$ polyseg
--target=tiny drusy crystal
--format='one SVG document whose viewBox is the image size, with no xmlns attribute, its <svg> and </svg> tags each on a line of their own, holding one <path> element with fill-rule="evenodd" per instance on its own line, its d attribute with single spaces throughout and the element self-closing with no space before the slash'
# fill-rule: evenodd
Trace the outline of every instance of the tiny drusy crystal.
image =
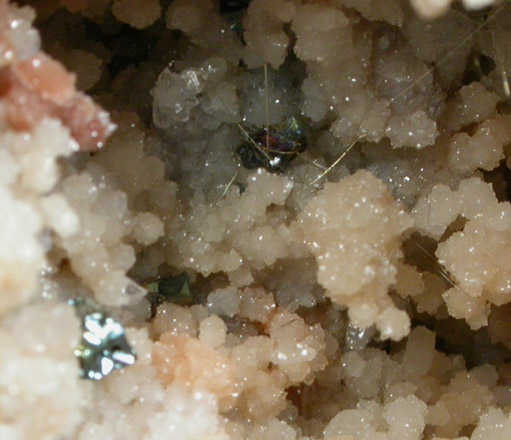
<svg viewBox="0 0 511 440">
<path fill-rule="evenodd" d="M 136 354 L 126 340 L 123 326 L 107 314 L 102 308 L 83 298 L 76 298 L 69 301 L 70 305 L 74 306 L 76 311 L 82 322 L 82 337 L 80 343 L 75 349 L 74 354 L 79 359 L 81 368 L 81 376 L 86 379 L 99 380 L 111 373 L 113 370 L 122 368 L 126 366 L 133 365 L 136 359 Z"/>
</svg>

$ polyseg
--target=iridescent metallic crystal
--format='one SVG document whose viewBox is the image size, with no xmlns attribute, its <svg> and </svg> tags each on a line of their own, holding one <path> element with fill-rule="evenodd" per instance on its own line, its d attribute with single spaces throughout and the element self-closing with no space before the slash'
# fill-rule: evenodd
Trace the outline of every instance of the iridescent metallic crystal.
<svg viewBox="0 0 511 440">
<path fill-rule="evenodd" d="M 265 126 L 256 130 L 251 130 L 249 138 L 241 145 L 236 150 L 240 157 L 243 166 L 248 169 L 253 169 L 263 167 L 270 172 L 275 172 L 282 171 L 297 155 L 305 150 L 307 141 L 308 122 L 306 118 L 291 116 L 283 119 L 273 126 L 270 126 L 268 132 Z"/>
<path fill-rule="evenodd" d="M 151 315 L 154 316 L 158 306 L 165 302 L 171 302 L 180 305 L 191 305 L 193 301 L 193 297 L 190 289 L 188 273 L 184 272 L 179 275 L 150 281 L 145 283 L 144 286 L 148 291 L 146 298 L 151 304 Z"/>
<path fill-rule="evenodd" d="M 80 373 L 83 378 L 94 380 L 99 380 L 110 374 L 113 370 L 122 368 L 126 366 L 133 365 L 136 359 L 136 354 L 126 340 L 123 326 L 111 317 L 99 306 L 84 298 L 80 297 L 69 301 L 69 304 L 73 306 L 82 321 L 82 339 L 74 351 L 75 356 L 79 359 L 81 369 Z"/>
</svg>

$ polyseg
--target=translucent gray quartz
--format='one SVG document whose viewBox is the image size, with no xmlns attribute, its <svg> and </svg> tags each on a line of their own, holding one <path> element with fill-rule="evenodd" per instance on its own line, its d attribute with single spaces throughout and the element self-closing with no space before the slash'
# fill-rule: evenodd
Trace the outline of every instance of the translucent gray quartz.
<svg viewBox="0 0 511 440">
<path fill-rule="evenodd" d="M 345 338 L 346 345 L 346 349 L 352 351 L 361 351 L 365 349 L 375 334 L 375 330 L 374 326 L 366 328 L 360 328 L 353 326 L 351 323 L 347 326 Z"/>
</svg>

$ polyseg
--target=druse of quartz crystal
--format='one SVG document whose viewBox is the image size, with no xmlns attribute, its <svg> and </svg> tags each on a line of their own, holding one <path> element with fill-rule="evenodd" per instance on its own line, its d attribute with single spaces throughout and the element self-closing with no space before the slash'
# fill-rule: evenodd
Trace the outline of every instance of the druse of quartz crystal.
<svg viewBox="0 0 511 440">
<path fill-rule="evenodd" d="M 13 130 L 24 131 L 31 129 L 45 117 L 53 117 L 59 119 L 70 131 L 82 150 L 96 150 L 102 146 L 107 138 L 115 130 L 115 125 L 111 123 L 109 114 L 98 106 L 89 97 L 75 90 L 75 75 L 68 72 L 57 62 L 41 52 L 29 58 L 12 64 L 0 71 L 0 95 L 4 98 L 5 108 L 5 118 Z"/>
<path fill-rule="evenodd" d="M 85 298 L 77 298 L 69 301 L 70 305 L 74 307 L 82 322 L 82 337 L 80 343 L 75 349 L 75 355 L 79 360 L 81 368 L 80 374 L 84 379 L 99 380 L 109 375 L 112 371 L 135 364 L 136 356 L 126 339 L 123 326 L 111 317 L 102 309 Z"/>
<path fill-rule="evenodd" d="M 225 356 L 216 352 L 205 344 L 187 335 L 174 335 L 169 332 L 163 334 L 155 344 L 152 355 L 154 359 L 157 377 L 165 383 L 176 383 L 193 389 L 211 392 L 227 405 L 232 399 L 231 395 L 234 391 L 234 379 L 236 371 L 233 362 Z"/>
<path fill-rule="evenodd" d="M 454 233 L 447 239 L 439 243 L 436 255 L 448 271 L 456 285 L 442 294 L 450 314 L 457 318 L 464 318 L 475 329 L 485 326 L 490 312 L 489 303 L 501 305 L 508 301 L 510 271 L 507 264 L 511 237 L 509 230 L 511 223 L 511 204 L 507 202 L 498 202 L 491 186 L 477 178 L 470 178 L 462 181 L 457 190 L 453 191 L 445 185 L 435 185 L 428 196 L 421 198 L 412 212 L 415 218 L 416 227 L 422 234 L 437 238 L 441 237 L 449 226 L 459 217 L 463 217 L 466 221 L 463 229 Z"/>
<path fill-rule="evenodd" d="M 447 12 L 453 0 L 411 0 L 412 6 L 424 17 L 428 19 L 436 18 Z M 462 2 L 465 8 L 476 10 L 483 9 L 493 4 L 495 0 L 463 0 Z"/>
<path fill-rule="evenodd" d="M 373 324 L 387 337 L 399 339 L 409 331 L 409 321 L 405 312 L 396 309 L 387 293 L 389 288 L 395 281 L 397 263 L 401 257 L 400 244 L 401 234 L 413 225 L 413 221 L 402 206 L 396 202 L 382 182 L 366 171 L 359 171 L 353 175 L 342 179 L 337 183 L 328 183 L 305 207 L 298 217 L 296 225 L 303 237 L 305 243 L 316 258 L 318 266 L 317 280 L 326 290 L 326 294 L 336 303 L 348 306 L 353 324 L 359 327 L 367 327 Z"/>
<path fill-rule="evenodd" d="M 315 2 L 292 0 L 26 0 L 23 7 L 0 0 L 0 385 L 0 440 L 86 440 L 99 438 L 141 440 L 508 440 L 511 430 L 511 324 L 511 206 L 509 202 L 509 170 L 511 162 L 509 99 L 511 12 L 507 1 L 476 13 L 463 9 L 488 5 L 487 0 L 336 0 Z M 252 158 L 248 170 L 235 150 L 247 140 L 247 132 L 262 150 L 287 163 L 272 175 L 264 157 Z M 71 295 L 88 294 L 110 311 L 74 299 L 75 311 L 65 303 Z M 311 132 L 304 150 L 302 126 Z"/>
</svg>

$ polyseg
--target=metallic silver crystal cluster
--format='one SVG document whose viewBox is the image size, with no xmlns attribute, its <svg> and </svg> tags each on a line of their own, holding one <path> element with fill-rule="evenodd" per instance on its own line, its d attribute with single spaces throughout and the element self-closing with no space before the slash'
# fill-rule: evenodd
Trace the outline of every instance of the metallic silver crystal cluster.
<svg viewBox="0 0 511 440">
<path fill-rule="evenodd" d="M 111 317 L 99 306 L 87 299 L 80 297 L 69 301 L 82 321 L 82 338 L 74 353 L 79 360 L 81 368 L 81 376 L 86 379 L 99 380 L 110 374 L 114 370 L 133 365 L 136 360 L 136 354 L 126 339 L 123 326 Z"/>
</svg>

